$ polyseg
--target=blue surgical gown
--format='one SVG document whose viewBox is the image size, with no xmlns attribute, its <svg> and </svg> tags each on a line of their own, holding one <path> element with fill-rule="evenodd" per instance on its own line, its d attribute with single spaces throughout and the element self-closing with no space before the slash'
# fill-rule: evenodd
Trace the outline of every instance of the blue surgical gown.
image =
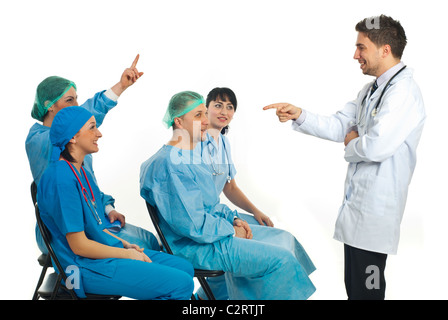
<svg viewBox="0 0 448 320">
<path fill-rule="evenodd" d="M 105 245 L 123 248 L 121 241 L 102 231 L 110 226 L 107 219 L 100 224 L 94 213 L 89 207 L 83 196 L 80 185 L 72 170 L 65 161 L 57 161 L 50 164 L 42 177 L 38 187 L 38 204 L 41 214 L 42 220 L 47 227 L 51 235 L 51 242 L 61 264 L 69 277 L 74 267 L 78 270 L 78 281 L 74 281 L 76 294 L 81 298 L 85 297 L 85 292 L 97 294 L 112 294 L 121 295 L 137 299 L 189 299 L 194 286 L 192 278 L 194 273 L 192 265 L 186 260 L 156 251 L 145 251 L 152 261 L 151 263 L 128 259 L 92 259 L 76 255 L 71 249 L 66 238 L 67 233 L 84 231 L 87 238 Z M 100 198 L 100 191 L 92 175 L 86 171 L 95 199 Z M 82 173 L 76 172 L 84 186 L 89 185 Z M 97 211 L 101 212 L 104 208 L 102 202 L 97 202 Z M 87 192 L 90 197 L 90 189 Z"/>
<path fill-rule="evenodd" d="M 311 260 L 303 248 L 296 244 L 295 238 L 285 231 L 252 225 L 253 239 L 243 239 L 234 236 L 233 219 L 239 216 L 238 212 L 221 203 L 209 166 L 204 163 L 195 161 L 195 152 L 165 145 L 153 156 L 142 164 L 140 176 L 141 196 L 152 205 L 157 207 L 161 215 L 160 225 L 175 254 L 189 260 L 195 268 L 222 270 L 226 272 L 225 275 L 229 299 L 306 299 L 316 290 L 308 276 L 315 268 Z"/>
<path fill-rule="evenodd" d="M 50 128 L 39 123 L 35 123 L 31 128 L 27 137 L 25 145 L 28 158 L 34 182 L 38 185 L 42 176 L 49 164 L 52 151 L 52 145 L 50 139 Z M 143 248 L 152 249 L 160 248 L 158 242 L 153 234 L 145 230 L 127 223 L 125 227 L 120 229 L 118 236 L 130 242 L 138 245 Z M 80 106 L 84 107 L 94 115 L 97 122 L 97 126 L 101 125 L 106 115 L 111 109 L 117 105 L 117 102 L 107 97 L 104 90 L 95 94 L 93 98 L 89 99 Z M 94 180 L 96 181 L 92 164 L 93 158 L 89 153 L 84 160 L 84 167 L 86 171 L 90 172 Z M 108 205 L 114 205 L 114 198 L 102 192 L 99 198 L 105 208 Z M 35 230 L 37 243 L 40 250 L 45 253 L 47 252 L 38 228 L 36 224 Z M 107 217 L 104 212 L 104 221 Z M 113 227 L 117 230 L 117 225 Z"/>
<path fill-rule="evenodd" d="M 196 156 L 200 157 L 205 164 L 208 165 L 211 171 L 219 174 L 212 175 L 218 195 L 222 193 L 226 183 L 235 178 L 237 172 L 234 164 L 232 158 L 231 148 L 229 140 L 224 134 L 219 134 L 217 142 L 208 132 L 206 138 L 203 142 L 197 145 L 195 149 Z M 271 238 L 272 242 L 284 247 L 286 247 L 295 252 L 299 252 L 304 251 L 300 243 L 288 232 L 277 228 L 268 232 L 277 233 L 276 239 Z M 228 300 L 228 295 L 224 277 L 219 277 L 208 278 L 209 285 L 217 299 Z M 253 225 L 259 226 L 258 222 L 251 214 L 239 213 L 239 216 L 253 227 Z M 207 297 L 201 287 L 197 293 L 201 298 Z"/>
</svg>

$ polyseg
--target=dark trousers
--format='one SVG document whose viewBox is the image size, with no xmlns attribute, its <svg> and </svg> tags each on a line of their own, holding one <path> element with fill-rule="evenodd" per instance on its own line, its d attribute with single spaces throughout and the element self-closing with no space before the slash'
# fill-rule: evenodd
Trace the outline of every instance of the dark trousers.
<svg viewBox="0 0 448 320">
<path fill-rule="evenodd" d="M 348 297 L 349 300 L 384 300 L 386 284 L 384 274 L 386 264 L 387 254 L 368 251 L 352 247 L 344 243 L 345 280 L 345 284 Z"/>
</svg>

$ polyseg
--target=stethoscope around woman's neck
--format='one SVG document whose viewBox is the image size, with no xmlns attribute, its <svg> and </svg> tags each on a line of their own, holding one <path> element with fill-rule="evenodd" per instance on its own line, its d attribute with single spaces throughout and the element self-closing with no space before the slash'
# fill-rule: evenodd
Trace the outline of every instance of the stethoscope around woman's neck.
<svg viewBox="0 0 448 320">
<path fill-rule="evenodd" d="M 65 159 L 61 158 L 70 166 L 79 183 L 85 200 L 93 215 L 95 219 L 98 223 L 99 225 L 103 224 L 100 217 L 96 210 L 96 204 L 94 194 L 92 188 L 88 179 L 85 171 L 83 167 L 80 168 L 83 173 L 86 180 L 89 188 L 90 190 L 91 197 L 88 197 L 88 195 L 87 191 L 84 187 L 75 169 L 70 162 Z"/>
<path fill-rule="evenodd" d="M 212 168 L 212 175 L 215 176 L 223 175 L 225 173 L 222 171 L 220 171 L 220 167 L 219 163 L 215 164 L 217 165 L 217 170 L 216 168 L 212 158 L 210 147 L 211 141 L 207 141 L 207 148 L 210 161 Z M 221 139 L 222 143 L 222 147 L 226 157 L 227 162 L 229 169 L 229 175 L 227 176 L 227 180 L 229 183 L 231 179 L 230 174 L 230 163 L 224 140 L 225 139 Z M 219 137 L 221 136 L 218 136 L 218 141 L 214 140 L 213 136 L 211 135 L 210 135 L 212 138 L 216 143 L 218 147 L 216 152 L 218 155 L 219 145 Z"/>
</svg>

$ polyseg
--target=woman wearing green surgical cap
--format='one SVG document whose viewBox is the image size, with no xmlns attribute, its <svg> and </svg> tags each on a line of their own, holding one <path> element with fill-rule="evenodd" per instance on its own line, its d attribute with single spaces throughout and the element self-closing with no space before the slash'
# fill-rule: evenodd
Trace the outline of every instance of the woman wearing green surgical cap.
<svg viewBox="0 0 448 320">
<path fill-rule="evenodd" d="M 176 95 L 171 99 L 164 122 L 169 126 L 174 127 L 172 140 L 141 165 L 140 180 L 140 195 L 151 205 L 158 209 L 160 220 L 160 226 L 175 255 L 182 257 L 190 261 L 196 269 L 224 270 L 228 298 L 232 300 L 308 299 L 316 289 L 307 275 L 316 269 L 307 254 L 290 233 L 274 228 L 257 225 L 250 225 L 240 218 L 240 214 L 220 202 L 219 195 L 209 165 L 194 156 L 196 145 L 206 138 L 206 132 L 209 121 L 203 99 L 200 95 L 190 92 L 183 92 Z"/>
<path fill-rule="evenodd" d="M 38 185 L 43 174 L 50 162 L 50 158 L 53 148 L 50 141 L 50 128 L 57 113 L 64 108 L 78 105 L 75 83 L 62 77 L 52 76 L 43 80 L 37 87 L 35 100 L 31 113 L 32 117 L 39 121 L 32 126 L 26 140 L 26 150 L 34 182 Z M 111 89 L 99 92 L 80 106 L 94 115 L 98 126 L 100 126 L 108 112 L 117 105 L 117 99 L 125 90 L 136 82 L 144 73 L 137 70 L 136 65 L 140 56 L 138 54 L 130 68 L 125 69 L 119 81 Z M 121 237 L 146 249 L 160 249 L 158 242 L 153 234 L 148 231 L 125 222 L 125 217 L 114 208 L 114 197 L 101 192 L 101 200 L 105 209 L 102 214 L 110 221 L 116 224 L 115 229 Z M 94 176 L 92 164 L 92 157 L 89 153 L 84 160 L 84 168 Z M 46 253 L 46 249 L 38 229 L 36 227 L 36 240 L 41 251 Z"/>
<path fill-rule="evenodd" d="M 57 113 L 56 111 L 68 106 L 77 106 L 76 86 L 74 82 L 57 76 L 50 76 L 41 82 L 37 88 L 36 97 L 31 114 L 33 118 L 44 123 L 44 119 L 49 109 L 51 113 Z M 47 118 L 47 123 L 50 121 Z"/>
<path fill-rule="evenodd" d="M 56 116 L 50 131 L 50 139 L 53 145 L 52 162 L 44 174 L 38 187 L 38 204 L 42 219 L 49 231 L 52 245 L 63 268 L 71 278 L 77 297 L 85 298 L 85 293 L 98 294 L 114 294 L 135 299 L 189 299 L 194 288 L 193 276 L 194 272 L 193 267 L 185 260 L 157 250 L 144 250 L 137 245 L 109 231 L 109 223 L 102 218 L 100 213 L 103 209 L 101 201 L 96 201 L 100 196 L 100 191 L 95 178 L 82 167 L 86 155 L 98 152 L 98 141 L 102 136 L 96 125 L 95 117 L 83 108 L 77 106 L 61 110 Z M 75 267 L 78 272 L 67 271 L 69 266 Z"/>
</svg>

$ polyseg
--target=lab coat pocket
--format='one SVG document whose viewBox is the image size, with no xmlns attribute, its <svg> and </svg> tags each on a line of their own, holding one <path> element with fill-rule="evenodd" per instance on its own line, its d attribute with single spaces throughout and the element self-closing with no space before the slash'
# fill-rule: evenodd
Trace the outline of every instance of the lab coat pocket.
<svg viewBox="0 0 448 320">
<path fill-rule="evenodd" d="M 390 181 L 383 177 L 370 174 L 366 174 L 364 177 L 365 186 L 364 195 L 361 206 L 361 210 L 363 214 L 373 215 L 384 216 L 387 210 L 393 202 L 392 200 L 394 196 L 392 187 Z"/>
</svg>

